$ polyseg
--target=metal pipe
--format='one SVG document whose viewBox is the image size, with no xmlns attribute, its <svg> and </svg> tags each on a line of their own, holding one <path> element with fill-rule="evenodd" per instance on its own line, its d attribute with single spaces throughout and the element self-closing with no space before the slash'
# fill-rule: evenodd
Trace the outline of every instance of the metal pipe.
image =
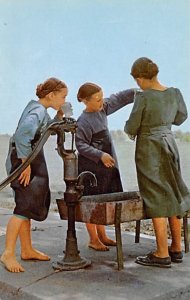
<svg viewBox="0 0 190 300">
<path fill-rule="evenodd" d="M 77 180 L 77 185 L 82 185 L 85 178 L 85 177 L 89 177 L 90 181 L 90 186 L 94 187 L 97 186 L 97 181 L 96 177 L 92 172 L 88 171 L 83 171 L 85 172 L 81 172 L 78 177 Z"/>
</svg>

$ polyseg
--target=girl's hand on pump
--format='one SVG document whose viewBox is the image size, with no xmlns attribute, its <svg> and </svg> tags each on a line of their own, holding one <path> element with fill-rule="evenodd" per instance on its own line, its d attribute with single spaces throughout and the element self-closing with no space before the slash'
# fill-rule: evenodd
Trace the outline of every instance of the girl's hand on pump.
<svg viewBox="0 0 190 300">
<path fill-rule="evenodd" d="M 25 188 L 28 184 L 29 186 L 31 173 L 31 169 L 30 164 L 21 174 L 19 178 L 18 179 L 21 185 L 22 184 L 23 184 Z M 22 163 L 24 163 L 26 159 L 22 159 Z"/>
<path fill-rule="evenodd" d="M 109 168 L 114 166 L 115 165 L 115 161 L 112 156 L 107 153 L 104 153 L 101 158 L 102 161 L 105 166 Z"/>
<path fill-rule="evenodd" d="M 63 118 L 64 113 L 63 108 L 60 108 L 57 112 L 56 117 L 60 120 L 64 119 Z"/>
</svg>

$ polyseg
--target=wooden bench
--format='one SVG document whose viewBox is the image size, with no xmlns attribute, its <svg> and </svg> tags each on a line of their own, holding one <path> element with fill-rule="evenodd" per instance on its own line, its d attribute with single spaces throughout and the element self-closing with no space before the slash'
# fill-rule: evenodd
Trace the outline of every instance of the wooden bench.
<svg viewBox="0 0 190 300">
<path fill-rule="evenodd" d="M 138 192 L 123 192 L 119 193 L 107 194 L 92 196 L 83 196 L 79 201 L 76 207 L 75 214 L 75 220 L 78 222 L 90 223 L 102 225 L 115 225 L 115 231 L 117 246 L 117 254 L 118 270 L 123 269 L 123 255 L 122 248 L 121 227 L 121 223 L 127 222 L 136 221 L 136 225 L 135 242 L 138 243 L 140 239 L 140 221 L 146 219 L 143 205 L 143 201 Z M 64 199 L 56 199 L 60 216 L 61 219 L 66 220 L 68 219 L 67 212 L 67 207 Z M 183 220 L 184 236 L 185 252 L 189 252 L 188 225 L 187 217 L 184 217 Z"/>
</svg>

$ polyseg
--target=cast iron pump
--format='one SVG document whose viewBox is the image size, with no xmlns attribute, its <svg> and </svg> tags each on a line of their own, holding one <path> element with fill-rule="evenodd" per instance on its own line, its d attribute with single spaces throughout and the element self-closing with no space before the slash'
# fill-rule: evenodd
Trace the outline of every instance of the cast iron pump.
<svg viewBox="0 0 190 300">
<path fill-rule="evenodd" d="M 97 185 L 96 178 L 94 174 L 87 171 L 81 173 L 78 177 L 78 159 L 74 149 L 74 136 L 77 124 L 73 123 L 74 127 L 70 129 L 72 135 L 71 148 L 66 150 L 64 147 L 65 132 L 63 132 L 61 128 L 57 131 L 58 138 L 57 139 L 57 150 L 59 154 L 62 158 L 64 163 L 64 180 L 66 184 L 66 189 L 64 193 L 64 199 L 58 201 L 65 201 L 67 207 L 68 223 L 68 227 L 67 231 L 65 255 L 63 259 L 53 264 L 53 268 L 59 270 L 74 270 L 86 267 L 90 265 L 92 261 L 80 257 L 77 242 L 75 227 L 75 209 L 79 199 L 82 197 L 83 191 L 83 185 L 82 185 L 84 177 L 88 176 L 90 180 L 90 184 L 93 186 Z"/>
</svg>

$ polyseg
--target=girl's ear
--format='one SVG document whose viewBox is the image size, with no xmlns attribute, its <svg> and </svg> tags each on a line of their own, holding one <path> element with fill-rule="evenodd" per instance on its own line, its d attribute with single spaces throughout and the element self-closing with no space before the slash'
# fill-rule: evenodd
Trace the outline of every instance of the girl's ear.
<svg viewBox="0 0 190 300">
<path fill-rule="evenodd" d="M 86 105 L 88 101 L 85 99 L 83 99 L 82 102 Z"/>
<path fill-rule="evenodd" d="M 54 93 L 52 92 L 51 92 L 47 94 L 45 98 L 46 99 L 47 107 L 52 107 L 52 104 L 53 106 L 55 101 L 54 97 Z"/>
<path fill-rule="evenodd" d="M 50 99 L 52 99 L 53 95 L 54 97 L 54 92 L 53 91 L 51 92 L 47 95 L 49 98 Z"/>
<path fill-rule="evenodd" d="M 137 78 L 135 79 L 138 85 L 141 85 L 143 81 L 143 78 Z"/>
</svg>

